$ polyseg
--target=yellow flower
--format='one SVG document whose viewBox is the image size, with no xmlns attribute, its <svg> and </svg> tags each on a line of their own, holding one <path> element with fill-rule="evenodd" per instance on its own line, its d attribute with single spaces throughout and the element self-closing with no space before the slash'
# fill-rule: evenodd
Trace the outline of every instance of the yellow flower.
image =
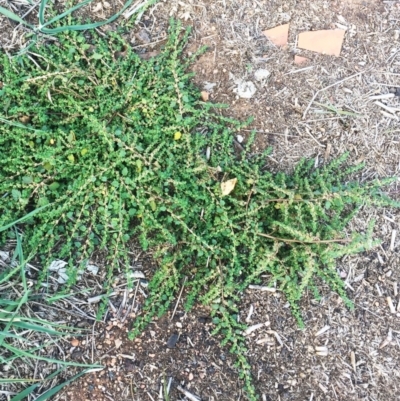
<svg viewBox="0 0 400 401">
<path fill-rule="evenodd" d="M 181 139 L 182 135 L 181 132 L 177 131 L 179 132 L 175 132 L 174 136 L 174 140 L 178 140 Z"/>
</svg>

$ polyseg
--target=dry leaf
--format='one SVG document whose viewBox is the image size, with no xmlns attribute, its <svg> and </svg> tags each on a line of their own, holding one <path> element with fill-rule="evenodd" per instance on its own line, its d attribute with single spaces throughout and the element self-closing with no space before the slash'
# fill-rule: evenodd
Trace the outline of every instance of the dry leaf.
<svg viewBox="0 0 400 401">
<path fill-rule="evenodd" d="M 201 97 L 204 102 L 207 102 L 209 99 L 209 93 L 206 91 L 201 91 Z"/>
<path fill-rule="evenodd" d="M 222 196 L 225 196 L 230 194 L 234 189 L 237 182 L 237 178 L 235 178 L 221 183 L 221 188 Z"/>
<path fill-rule="evenodd" d="M 74 339 L 71 340 L 71 344 L 74 348 L 75 347 L 79 346 L 79 340 L 74 338 Z"/>
<path fill-rule="evenodd" d="M 22 116 L 18 119 L 24 124 L 28 124 L 26 123 L 30 122 L 31 118 L 28 116 Z"/>
<path fill-rule="evenodd" d="M 121 346 L 122 342 L 120 339 L 115 339 L 115 348 L 117 349 Z"/>
</svg>

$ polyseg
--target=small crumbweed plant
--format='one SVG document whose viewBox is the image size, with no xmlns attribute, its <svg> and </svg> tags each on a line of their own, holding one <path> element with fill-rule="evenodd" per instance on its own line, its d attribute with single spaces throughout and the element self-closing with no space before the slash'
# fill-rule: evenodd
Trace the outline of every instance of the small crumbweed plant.
<svg viewBox="0 0 400 401">
<path fill-rule="evenodd" d="M 215 327 L 236 357 L 238 370 L 249 400 L 257 399 L 250 373 L 251 367 L 246 357 L 245 326 L 240 320 L 238 306 L 241 295 L 249 284 L 263 283 L 275 287 L 285 295 L 299 324 L 303 324 L 299 303 L 305 291 L 310 290 L 318 297 L 318 282 L 325 282 L 351 306 L 343 284 L 335 269 L 335 259 L 371 248 L 377 243 L 372 239 L 372 222 L 366 234 L 344 233 L 346 225 L 363 205 L 375 206 L 400 205 L 384 195 L 381 188 L 395 179 L 376 180 L 362 184 L 349 180 L 362 166 L 345 167 L 346 155 L 323 167 L 315 167 L 314 160 L 300 162 L 292 173 L 271 173 L 266 162 L 267 151 L 261 154 L 251 154 L 252 135 L 243 151 L 238 156 L 233 147 L 234 133 L 242 129 L 243 123 L 221 116 L 220 105 L 202 102 L 187 70 L 197 55 L 185 59 L 182 52 L 188 38 L 188 31 L 181 33 L 180 25 L 172 22 L 167 43 L 159 55 L 147 61 L 141 60 L 117 33 L 111 33 L 105 38 L 74 32 L 62 33 L 55 44 L 45 44 L 34 49 L 31 54 L 10 59 L 3 54 L 1 62 L 0 120 L 0 177 L 0 226 L 6 227 L 17 221 L 24 233 L 25 252 L 31 257 L 37 255 L 43 267 L 37 281 L 46 281 L 49 263 L 55 258 L 68 261 L 68 286 L 72 286 L 95 249 L 107 250 L 105 289 L 110 290 L 116 272 L 124 271 L 130 277 L 131 267 L 128 249 L 130 240 L 137 238 L 144 250 L 152 250 L 158 266 L 149 284 L 149 294 L 141 316 L 134 321 L 130 337 L 139 335 L 153 317 L 163 315 L 168 309 L 183 284 L 185 288 L 187 311 L 196 301 L 209 306 Z M 13 230 L 4 230 L 1 240 L 13 235 Z"/>
</svg>

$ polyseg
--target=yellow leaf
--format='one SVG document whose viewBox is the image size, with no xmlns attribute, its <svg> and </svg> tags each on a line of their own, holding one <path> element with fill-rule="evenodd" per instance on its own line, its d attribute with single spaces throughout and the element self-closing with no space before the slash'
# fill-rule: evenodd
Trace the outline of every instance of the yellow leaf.
<svg viewBox="0 0 400 401">
<path fill-rule="evenodd" d="M 50 171 L 53 167 L 49 162 L 45 162 L 43 165 L 44 169 L 48 171 Z"/>
<path fill-rule="evenodd" d="M 181 139 L 182 135 L 181 132 L 175 132 L 174 136 L 174 140 L 178 140 Z"/>
<path fill-rule="evenodd" d="M 230 194 L 234 189 L 237 182 L 237 178 L 235 178 L 221 183 L 221 188 L 222 196 L 225 196 Z"/>
<path fill-rule="evenodd" d="M 156 208 L 156 204 L 153 198 L 152 200 L 151 198 L 150 202 L 150 206 L 153 212 L 154 211 L 155 211 L 157 207 Z"/>
<path fill-rule="evenodd" d="M 50 143 L 52 146 L 55 142 L 55 141 L 52 137 L 52 139 L 50 139 Z"/>
<path fill-rule="evenodd" d="M 85 148 L 81 150 L 81 155 L 83 156 L 89 151 Z"/>
<path fill-rule="evenodd" d="M 71 155 L 68 155 L 68 160 L 73 163 L 75 160 L 75 158 L 73 154 L 69 154 Z"/>
<path fill-rule="evenodd" d="M 301 200 L 302 198 L 303 197 L 299 194 L 295 194 L 294 197 L 295 200 Z"/>
<path fill-rule="evenodd" d="M 31 148 L 34 148 L 35 147 L 35 143 L 33 141 L 29 141 L 28 144 Z"/>
</svg>

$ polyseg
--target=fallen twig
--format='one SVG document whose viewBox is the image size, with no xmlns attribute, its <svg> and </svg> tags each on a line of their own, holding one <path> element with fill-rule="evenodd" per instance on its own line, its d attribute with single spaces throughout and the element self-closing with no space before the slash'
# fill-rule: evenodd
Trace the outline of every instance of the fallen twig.
<svg viewBox="0 0 400 401">
<path fill-rule="evenodd" d="M 184 389 L 179 385 L 178 384 L 177 388 L 180 392 L 184 394 L 189 400 L 194 401 L 201 401 L 200 398 L 199 398 L 188 391 Z"/>
<path fill-rule="evenodd" d="M 305 118 L 312 104 L 316 98 L 318 94 L 330 88 L 340 84 L 346 81 L 356 77 L 368 71 L 369 70 L 365 70 L 345 78 L 317 91 L 312 98 L 303 114 L 302 119 L 306 119 Z"/>
</svg>

